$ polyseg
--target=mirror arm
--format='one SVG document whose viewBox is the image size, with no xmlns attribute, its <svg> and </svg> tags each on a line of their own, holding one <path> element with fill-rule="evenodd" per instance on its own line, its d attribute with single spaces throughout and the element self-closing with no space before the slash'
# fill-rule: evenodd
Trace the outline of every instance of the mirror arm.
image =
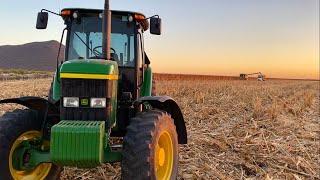
<svg viewBox="0 0 320 180">
<path fill-rule="evenodd" d="M 153 16 L 146 18 L 143 20 L 147 20 L 154 17 L 160 18 L 160 16 L 158 15 L 153 15 Z"/>
<path fill-rule="evenodd" d="M 57 67 L 57 71 L 59 67 L 59 60 L 60 54 L 62 43 L 64 37 L 65 31 L 68 29 L 66 28 L 65 28 L 62 33 L 62 34 L 59 46 L 58 53 L 56 61 Z"/>
<path fill-rule="evenodd" d="M 61 16 L 61 15 L 57 13 L 46 9 L 42 9 L 41 12 L 48 12 L 55 15 L 60 16 Z"/>
</svg>

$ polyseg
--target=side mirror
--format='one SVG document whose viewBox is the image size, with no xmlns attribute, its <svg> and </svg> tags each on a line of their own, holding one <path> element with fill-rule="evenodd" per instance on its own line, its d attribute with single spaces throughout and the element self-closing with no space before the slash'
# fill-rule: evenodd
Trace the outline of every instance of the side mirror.
<svg viewBox="0 0 320 180">
<path fill-rule="evenodd" d="M 39 12 L 37 17 L 37 21 L 36 28 L 39 29 L 45 29 L 47 28 L 48 18 L 48 13 L 46 12 Z"/>
<path fill-rule="evenodd" d="M 150 17 L 150 33 L 156 35 L 161 35 L 161 18 L 156 17 L 152 17 L 151 19 Z"/>
</svg>

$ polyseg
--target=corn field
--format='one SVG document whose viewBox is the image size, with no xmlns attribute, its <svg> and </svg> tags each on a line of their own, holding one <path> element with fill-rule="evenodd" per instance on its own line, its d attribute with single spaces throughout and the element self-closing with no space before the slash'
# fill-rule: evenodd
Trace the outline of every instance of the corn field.
<svg viewBox="0 0 320 180">
<path fill-rule="evenodd" d="M 272 80 L 264 82 L 254 81 L 199 79 L 157 77 L 157 94 L 171 96 L 179 103 L 185 118 L 188 134 L 188 144 L 180 146 L 179 163 L 179 179 L 306 179 L 320 179 L 320 154 L 319 150 L 320 144 L 319 81 L 298 81 Z M 51 80 L 52 79 L 43 79 L 19 81 L 1 81 L 0 99 L 23 96 L 35 96 L 46 97 Z M 114 164 L 107 164 L 94 169 L 79 169 L 66 167 L 61 175 L 61 179 L 120 179 L 121 171 L 119 162 Z M 16 105 L 0 105 L 0 115 L 15 108 L 23 108 Z"/>
</svg>

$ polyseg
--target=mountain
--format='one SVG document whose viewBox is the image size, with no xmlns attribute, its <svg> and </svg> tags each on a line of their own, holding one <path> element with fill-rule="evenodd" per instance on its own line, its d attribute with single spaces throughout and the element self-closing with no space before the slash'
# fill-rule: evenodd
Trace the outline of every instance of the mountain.
<svg viewBox="0 0 320 180">
<path fill-rule="evenodd" d="M 33 70 L 50 71 L 54 71 L 56 67 L 56 60 L 60 43 L 56 41 L 47 41 L 43 42 L 34 42 L 21 45 L 8 45 L 0 46 L 0 69 L 22 69 Z M 60 60 L 64 58 L 64 51 L 65 47 L 62 45 L 60 56 Z"/>
</svg>

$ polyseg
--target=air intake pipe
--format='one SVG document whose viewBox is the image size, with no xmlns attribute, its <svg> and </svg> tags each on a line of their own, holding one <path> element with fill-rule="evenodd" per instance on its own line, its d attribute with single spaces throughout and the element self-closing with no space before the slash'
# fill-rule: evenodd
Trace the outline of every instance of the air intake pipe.
<svg viewBox="0 0 320 180">
<path fill-rule="evenodd" d="M 111 13 L 109 4 L 109 0 L 105 0 L 104 10 L 103 15 L 103 25 L 102 29 L 103 35 L 103 45 L 102 43 L 103 49 L 103 59 L 110 60 L 111 60 L 110 54 L 111 46 L 111 42 L 110 38 L 111 34 Z"/>
</svg>

